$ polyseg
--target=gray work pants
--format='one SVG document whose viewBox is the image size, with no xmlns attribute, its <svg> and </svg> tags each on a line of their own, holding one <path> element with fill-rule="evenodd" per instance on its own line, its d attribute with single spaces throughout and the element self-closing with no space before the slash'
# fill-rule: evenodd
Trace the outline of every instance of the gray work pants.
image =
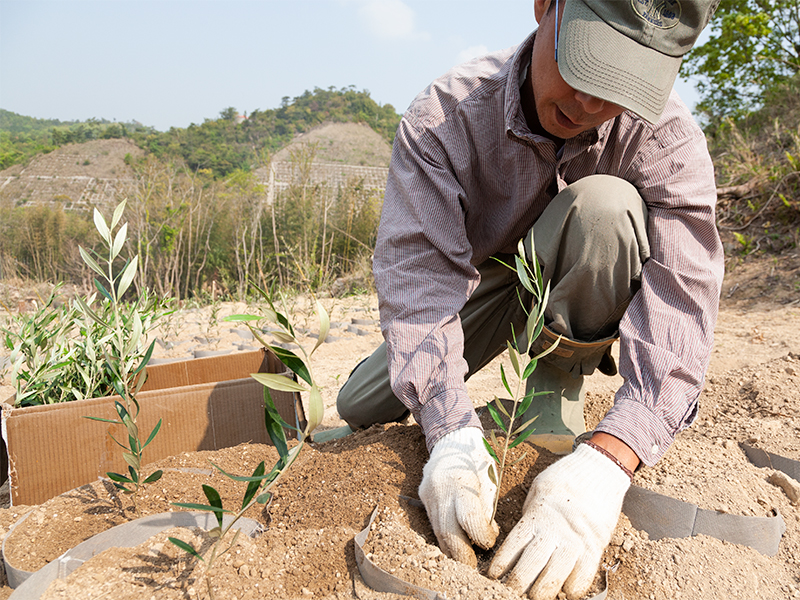
<svg viewBox="0 0 800 600">
<path fill-rule="evenodd" d="M 528 238 L 532 235 L 545 282 L 550 282 L 550 295 L 544 319 L 552 332 L 566 336 L 573 350 L 585 344 L 586 352 L 569 351 L 570 357 L 558 356 L 558 350 L 544 359 L 575 375 L 592 373 L 618 334 L 619 321 L 639 286 L 642 265 L 650 255 L 646 229 L 647 209 L 636 189 L 625 180 L 605 175 L 593 175 L 577 181 L 556 195 L 529 232 Z M 464 357 L 468 364 L 468 378 L 504 351 L 513 331 L 522 333 L 527 318 L 518 298 L 529 304 L 532 300 L 519 283 L 516 273 L 490 258 L 478 266 L 482 281 L 459 314 L 464 334 Z M 357 366 L 338 393 L 337 407 L 340 415 L 353 429 L 402 420 L 410 412 L 391 391 L 385 344 Z M 513 266 L 513 255 L 498 257 Z"/>
</svg>

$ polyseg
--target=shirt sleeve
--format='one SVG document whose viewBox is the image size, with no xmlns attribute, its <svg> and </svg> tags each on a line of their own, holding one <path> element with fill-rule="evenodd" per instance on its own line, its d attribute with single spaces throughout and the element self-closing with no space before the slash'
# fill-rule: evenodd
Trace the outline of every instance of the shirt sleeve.
<svg viewBox="0 0 800 600">
<path fill-rule="evenodd" d="M 438 139 L 428 129 L 415 127 L 408 113 L 401 122 L 395 139 L 373 265 L 393 392 L 410 410 L 424 431 L 429 450 L 445 434 L 466 426 L 482 427 L 467 394 L 464 380 L 468 367 L 463 355 L 464 342 L 459 313 L 479 282 L 478 270 L 471 264 L 472 250 L 465 231 L 463 202 L 464 195 Z"/>
<path fill-rule="evenodd" d="M 615 404 L 596 429 L 616 436 L 628 444 L 645 464 L 652 466 L 663 456 L 679 431 L 689 426 L 697 416 L 697 404 L 710 358 L 724 267 L 724 256 L 715 223 L 716 192 L 713 168 L 700 127 L 684 125 L 690 117 L 687 110 L 683 120 L 665 124 L 682 134 L 670 136 L 671 143 L 659 142 L 657 135 L 640 151 L 627 179 L 639 189 L 648 207 L 648 234 L 651 257 L 643 266 L 641 288 L 632 300 L 620 324 L 620 373 L 625 381 L 616 395 Z"/>
</svg>

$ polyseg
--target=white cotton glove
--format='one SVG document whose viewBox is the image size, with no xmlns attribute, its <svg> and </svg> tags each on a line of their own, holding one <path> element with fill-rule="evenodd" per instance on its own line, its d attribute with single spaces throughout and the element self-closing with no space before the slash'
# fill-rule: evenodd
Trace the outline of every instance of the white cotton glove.
<svg viewBox="0 0 800 600">
<path fill-rule="evenodd" d="M 483 443 L 482 431 L 473 427 L 466 427 L 447 434 L 438 440 L 423 471 L 423 478 L 419 489 L 419 493 L 442 551 L 455 560 L 475 567 L 478 563 L 471 543 L 487 549 L 494 545 L 499 529 L 492 516 L 496 486 L 489 477 L 488 470 L 494 463 Z"/>
<path fill-rule="evenodd" d="M 523 516 L 500 547 L 489 568 L 489 576 L 496 579 L 502 577 L 514 566 L 505 583 L 523 595 L 529 587 L 532 600 L 553 600 L 563 587 L 569 599 L 580 598 L 589 589 L 597 571 L 604 549 L 608 544 L 619 517 L 624 497 L 630 485 L 630 479 L 612 460 L 585 444 L 581 444 L 573 453 L 550 466 L 534 480 L 523 507 Z"/>
</svg>

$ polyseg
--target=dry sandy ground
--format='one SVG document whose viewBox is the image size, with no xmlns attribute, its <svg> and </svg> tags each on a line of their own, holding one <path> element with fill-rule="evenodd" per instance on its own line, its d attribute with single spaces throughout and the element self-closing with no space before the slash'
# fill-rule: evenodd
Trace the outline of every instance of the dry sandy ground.
<svg viewBox="0 0 800 600">
<path fill-rule="evenodd" d="M 749 548 L 703 536 L 651 541 L 622 517 L 603 562 L 618 569 L 610 578 L 610 598 L 667 600 L 672 598 L 767 599 L 800 598 L 800 511 L 782 489 L 767 482 L 773 470 L 751 466 L 737 444 L 746 440 L 772 452 L 800 461 L 800 296 L 771 297 L 768 292 L 745 298 L 728 280 L 716 332 L 707 386 L 701 398 L 701 413 L 695 425 L 681 435 L 658 466 L 638 472 L 635 484 L 709 509 L 745 516 L 768 516 L 776 508 L 788 527 L 776 555 L 769 558 Z M 416 426 L 402 426 L 351 436 L 352 440 L 317 447 L 284 490 L 275 494 L 280 508 L 270 509 L 272 551 L 244 540 L 239 551 L 252 562 L 265 554 L 285 563 L 284 571 L 248 567 L 247 573 L 260 573 L 261 586 L 230 587 L 220 598 L 355 598 L 379 598 L 362 588 L 352 569 L 352 535 L 380 496 L 384 506 L 369 547 L 380 566 L 448 594 L 448 598 L 514 597 L 437 553 L 420 510 L 389 499 L 396 484 L 399 495 L 414 496 L 425 457 Z M 323 388 L 326 407 L 325 428 L 340 426 L 335 407 L 336 392 L 352 368 L 381 342 L 376 299 L 371 294 L 341 299 L 322 299 L 334 323 L 329 340 L 315 353 L 315 370 Z M 244 329 L 221 321 L 225 315 L 255 311 L 244 304 L 226 303 L 179 313 L 160 331 L 156 359 L 188 358 L 204 352 L 234 352 L 255 344 Z M 595 374 L 589 378 L 586 417 L 591 427 L 607 409 L 622 379 Z M 505 534 L 519 515 L 519 506 L 532 476 L 553 459 L 544 453 L 520 464 L 529 466 L 506 496 L 509 505 L 500 522 Z M 492 400 L 500 388 L 499 365 L 508 359 L 502 356 L 467 383 L 476 407 Z M 307 298 L 298 297 L 288 306 L 297 326 L 315 332 L 317 323 Z M 156 598 L 203 598 L 195 581 L 174 579 L 177 595 L 153 594 Z M 20 507 L 0 511 L 1 534 L 23 513 Z M 52 598 L 77 597 L 76 588 L 51 589 Z M 316 511 L 326 524 L 311 526 L 300 517 Z M 321 567 L 317 561 L 330 562 L 332 572 L 312 577 Z M 81 580 L 87 598 L 91 596 L 87 575 Z M 323 503 L 318 479 L 327 480 Z M 115 565 L 130 559 L 128 555 L 110 559 Z M 330 500 L 334 480 L 339 502 Z M 107 586 L 108 574 L 93 577 Z M 303 469 L 325 469 L 315 477 Z M 153 541 L 147 548 L 163 548 L 163 542 Z M 10 594 L 10 588 L 0 588 L 0 599 Z M 233 568 L 241 575 L 241 565 L 233 558 Z M 323 516 L 340 509 L 343 517 Z M 383 457 L 371 473 L 374 457 Z M 348 491 L 349 479 L 359 489 Z M 7 380 L 0 394 L 7 395 Z M 314 345 L 312 336 L 302 342 Z M 291 532 L 280 527 L 293 524 Z"/>
</svg>

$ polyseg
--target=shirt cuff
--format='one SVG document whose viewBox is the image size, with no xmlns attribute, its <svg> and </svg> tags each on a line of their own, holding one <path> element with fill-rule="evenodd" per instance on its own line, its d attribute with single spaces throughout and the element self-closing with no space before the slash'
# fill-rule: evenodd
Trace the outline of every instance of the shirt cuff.
<svg viewBox="0 0 800 600">
<path fill-rule="evenodd" d="M 428 452 L 432 450 L 436 442 L 444 435 L 465 427 L 476 427 L 483 431 L 481 423 L 465 390 L 448 390 L 430 399 L 422 405 L 415 417 L 422 429 L 425 436 Z"/>
<path fill-rule="evenodd" d="M 674 440 L 674 436 L 670 433 L 661 420 L 646 405 L 629 398 L 619 398 L 594 431 L 607 433 L 619 439 L 629 446 L 643 463 L 652 468 L 663 456 Z"/>
</svg>

